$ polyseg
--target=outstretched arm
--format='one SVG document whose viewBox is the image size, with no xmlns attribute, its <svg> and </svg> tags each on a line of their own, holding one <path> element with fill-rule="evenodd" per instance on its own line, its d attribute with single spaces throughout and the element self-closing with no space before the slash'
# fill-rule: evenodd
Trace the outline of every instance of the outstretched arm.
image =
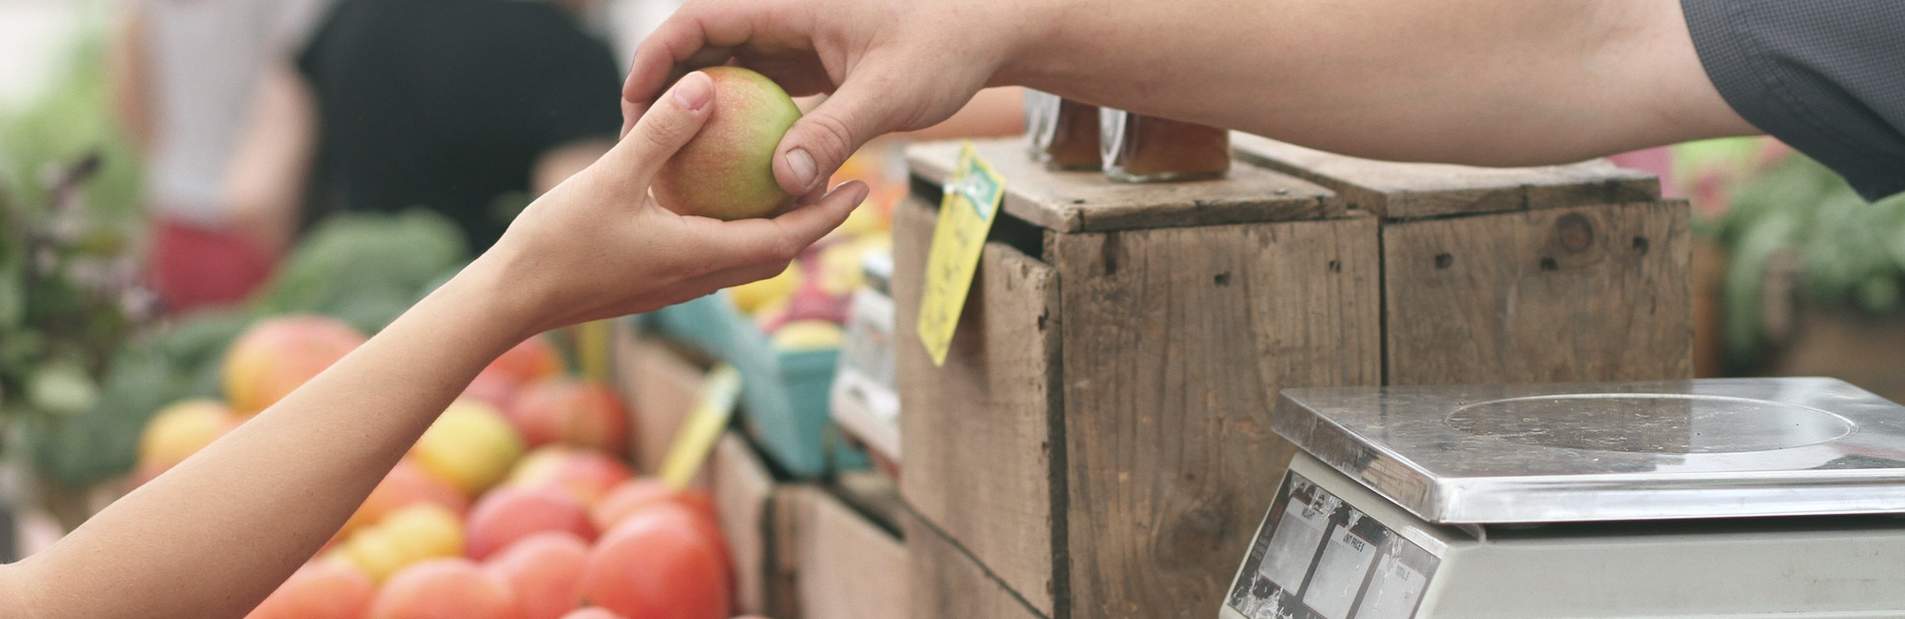
<svg viewBox="0 0 1905 619">
<path fill-rule="evenodd" d="M 797 193 L 812 188 L 860 145 L 882 133 L 923 128 L 948 117 L 983 85 L 1024 85 L 1103 105 L 1240 129 L 1317 148 L 1376 158 L 1504 165 L 1562 162 L 1687 139 L 1755 132 L 1720 99 L 1697 59 L 1679 3 L 1672 0 L 1138 0 L 1123 2 L 1065 0 L 691 0 L 638 49 L 624 92 L 625 118 L 632 123 L 675 75 L 695 67 L 734 61 L 761 70 L 797 93 L 832 92 L 833 96 L 797 124 L 780 145 L 774 169 L 783 187 Z"/>
<path fill-rule="evenodd" d="M 1754 132 L 1718 95 L 1697 58 L 1679 2 L 1671 0 L 1444 0 L 1430 1 L 1352 0 L 1261 2 L 1197 0 L 1190 2 L 1138 2 L 1118 11 L 1094 11 L 1078 3 L 1064 2 L 1047 21 L 1058 25 L 1002 68 L 1002 76 L 1074 97 L 1238 129 L 1317 148 L 1371 158 L 1493 165 L 1566 163 L 1670 142 Z"/>
<path fill-rule="evenodd" d="M 533 203 L 489 252 L 330 369 L 199 453 L 110 506 L 49 549 L 19 563 L 0 567 L 0 605 L 10 617 L 237 617 L 248 611 L 321 546 L 441 411 L 491 358 L 531 334 L 559 326 L 656 308 L 780 272 L 796 253 L 837 225 L 865 195 L 866 187 L 854 184 L 772 220 L 726 222 L 674 215 L 647 200 L 647 186 L 657 167 L 697 131 L 714 105 L 711 81 L 698 75 L 685 79 L 603 158 Z"/>
</svg>

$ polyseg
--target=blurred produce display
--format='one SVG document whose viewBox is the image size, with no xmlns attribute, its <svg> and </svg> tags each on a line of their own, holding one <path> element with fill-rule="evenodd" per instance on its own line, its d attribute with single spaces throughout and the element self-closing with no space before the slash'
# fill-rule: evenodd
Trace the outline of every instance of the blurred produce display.
<svg viewBox="0 0 1905 619">
<path fill-rule="evenodd" d="M 151 305 L 136 285 L 139 267 L 130 250 L 141 231 L 138 205 L 139 169 L 130 144 L 111 123 L 104 74 L 104 37 L 96 18 L 80 32 L 50 75 L 56 77 L 23 102 L 0 110 L 0 438 L 0 454 L 13 454 L 21 432 L 86 413 L 103 401 L 98 377 L 108 368 L 121 345 L 147 315 Z"/>
<path fill-rule="evenodd" d="M 1875 318 L 1905 319 L 1905 293 L 1905 194 L 1868 204 L 1835 174 L 1804 156 L 1789 153 L 1769 140 L 1727 140 L 1682 145 L 1676 162 L 1690 186 L 1686 188 L 1701 215 L 1699 231 L 1719 245 L 1727 255 L 1722 286 L 1722 317 L 1727 369 L 1734 372 L 1750 372 L 1764 363 L 1777 343 L 1775 335 L 1790 325 L 1792 303 Z"/>
<path fill-rule="evenodd" d="M 37 420 L 24 435 L 37 475 L 60 486 L 79 489 L 132 471 L 139 432 L 154 413 L 172 403 L 192 398 L 216 397 L 237 385 L 228 404 L 249 413 L 268 405 L 349 349 L 366 334 L 376 332 L 468 260 L 468 251 L 455 225 L 440 216 L 422 210 L 398 214 L 340 214 L 321 222 L 286 258 L 271 281 L 250 302 L 239 308 L 190 315 L 109 344 L 106 350 L 115 350 L 99 379 L 98 392 L 80 412 Z M 262 320 L 263 352 L 226 354 L 240 334 Z M 329 317 L 325 320 L 281 318 L 292 315 Z"/>
<path fill-rule="evenodd" d="M 589 607 L 591 616 L 726 619 L 733 603 L 733 563 L 709 494 L 638 476 L 627 464 L 628 412 L 618 396 L 607 386 L 570 376 L 569 365 L 545 335 L 525 341 L 483 369 L 480 381 L 448 407 L 316 555 L 248 616 L 255 618 L 404 618 L 439 617 L 557 619 Z M 136 483 L 147 482 L 209 444 L 362 343 L 363 335 L 341 319 L 307 314 L 259 317 L 215 356 L 224 358 L 223 383 L 209 395 L 172 402 L 136 431 Z"/>
</svg>

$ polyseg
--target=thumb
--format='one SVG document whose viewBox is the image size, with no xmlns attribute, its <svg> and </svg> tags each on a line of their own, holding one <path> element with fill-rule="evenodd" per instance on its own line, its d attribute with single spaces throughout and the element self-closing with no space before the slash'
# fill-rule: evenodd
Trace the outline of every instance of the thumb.
<svg viewBox="0 0 1905 619">
<path fill-rule="evenodd" d="M 715 104 L 713 83 L 706 74 L 696 71 L 684 76 L 650 106 L 634 125 L 602 159 L 609 169 L 630 175 L 628 180 L 636 186 L 645 188 L 652 180 L 658 169 L 700 130 L 710 116 Z"/>
<path fill-rule="evenodd" d="M 871 83 L 876 82 L 863 72 L 850 78 L 832 95 L 794 124 L 782 139 L 773 164 L 773 171 L 782 188 L 793 196 L 807 195 L 824 184 L 826 180 L 857 148 L 891 127 L 889 99 L 892 93 L 881 93 Z"/>
</svg>

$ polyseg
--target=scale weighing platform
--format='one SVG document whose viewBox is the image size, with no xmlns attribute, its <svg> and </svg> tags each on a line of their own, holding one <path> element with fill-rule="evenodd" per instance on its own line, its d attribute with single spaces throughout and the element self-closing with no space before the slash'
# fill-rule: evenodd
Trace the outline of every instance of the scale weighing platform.
<svg viewBox="0 0 1905 619">
<path fill-rule="evenodd" d="M 1280 395 L 1272 427 L 1300 448 L 1224 599 L 1219 619 L 1384 619 L 1418 617 L 1905 617 L 1905 408 L 1833 378 L 1783 378 L 1584 385 L 1291 389 Z"/>
</svg>

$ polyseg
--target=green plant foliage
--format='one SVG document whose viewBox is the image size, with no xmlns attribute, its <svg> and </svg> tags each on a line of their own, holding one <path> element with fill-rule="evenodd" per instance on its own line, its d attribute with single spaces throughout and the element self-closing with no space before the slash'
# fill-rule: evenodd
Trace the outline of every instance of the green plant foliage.
<svg viewBox="0 0 1905 619">
<path fill-rule="evenodd" d="M 1868 205 L 1835 173 L 1806 158 L 1795 155 L 1739 188 L 1727 212 L 1710 230 L 1730 253 L 1724 285 L 1725 339 L 1730 363 L 1737 368 L 1749 367 L 1761 358 L 1767 345 L 1763 312 L 1768 269 L 1775 257 L 1784 254 L 1796 258 L 1804 301 L 1814 306 L 1846 308 L 1875 315 L 1894 315 L 1902 308 L 1901 280 L 1905 280 L 1905 194 Z"/>
<path fill-rule="evenodd" d="M 73 40 L 68 52 L 35 97 L 12 109 L 0 109 L 0 437 L 11 427 L 40 476 L 70 487 L 82 487 L 123 474 L 133 465 L 138 437 L 151 413 L 187 397 L 218 396 L 222 355 L 231 341 L 260 316 L 310 312 L 338 317 L 369 333 L 380 329 L 420 298 L 420 291 L 468 258 L 468 249 L 454 224 L 429 212 L 332 216 L 314 229 L 286 259 L 266 288 L 242 308 L 194 315 L 163 324 L 141 326 L 127 310 L 137 305 L 126 272 L 130 249 L 143 230 L 140 203 L 140 167 L 131 144 L 115 126 L 108 91 L 104 3 L 98 3 Z M 58 177 L 89 160 L 87 179 L 65 194 L 54 192 Z"/>
<path fill-rule="evenodd" d="M 112 122 L 105 76 L 103 19 L 86 19 L 39 94 L 0 112 L 0 434 L 11 447 L 18 432 L 80 415 L 98 406 L 105 393 L 97 380 L 136 325 L 137 290 L 133 286 L 135 264 L 128 252 L 141 228 L 139 214 L 139 167 L 131 147 Z"/>
<path fill-rule="evenodd" d="M 67 417 L 37 419 L 27 437 L 36 473 L 68 487 L 83 487 L 125 473 L 134 465 L 140 433 L 151 415 L 167 404 L 192 397 L 215 397 L 219 390 L 218 376 L 225 347 L 255 319 L 249 310 L 200 313 L 128 343 L 114 357 L 94 405 L 83 413 Z"/>
<path fill-rule="evenodd" d="M 112 362 L 94 406 L 82 414 L 39 423 L 29 437 L 38 474 L 68 486 L 82 487 L 129 472 L 135 461 L 138 436 L 152 414 L 167 404 L 191 397 L 220 397 L 223 352 L 251 324 L 262 317 L 295 313 L 312 313 L 337 317 L 368 333 L 380 330 L 469 258 L 462 236 L 452 222 L 426 210 L 397 214 L 339 214 L 324 220 L 288 255 L 270 282 L 246 306 L 223 312 L 201 313 L 161 327 L 126 346 Z"/>
<path fill-rule="evenodd" d="M 266 313 L 301 311 L 324 313 L 361 321 L 372 330 L 379 328 L 404 309 L 422 286 L 438 277 L 444 270 L 468 258 L 468 249 L 454 224 L 440 215 L 420 210 L 395 215 L 339 214 L 319 224 L 286 261 L 259 299 L 259 310 Z M 380 301 L 399 301 L 400 306 Z"/>
</svg>

